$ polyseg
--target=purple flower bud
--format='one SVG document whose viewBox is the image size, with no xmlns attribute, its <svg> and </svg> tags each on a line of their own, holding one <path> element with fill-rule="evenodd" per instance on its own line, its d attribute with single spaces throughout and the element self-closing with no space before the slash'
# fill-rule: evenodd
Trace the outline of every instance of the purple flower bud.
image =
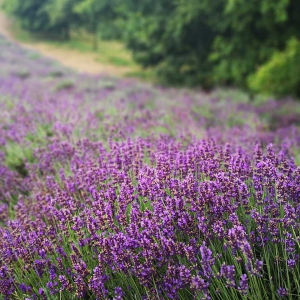
<svg viewBox="0 0 300 300">
<path fill-rule="evenodd" d="M 285 288 L 281 287 L 277 290 L 277 292 L 279 297 L 283 298 L 284 297 L 288 296 L 289 294 L 287 290 Z"/>
</svg>

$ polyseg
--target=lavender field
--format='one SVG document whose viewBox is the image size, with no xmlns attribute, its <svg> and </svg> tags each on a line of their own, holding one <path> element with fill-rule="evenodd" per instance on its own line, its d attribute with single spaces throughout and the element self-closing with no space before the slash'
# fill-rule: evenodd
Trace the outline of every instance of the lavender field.
<svg viewBox="0 0 300 300">
<path fill-rule="evenodd" d="M 78 74 L 32 52 L 20 48 L 0 37 L 0 299 L 185 299 L 252 299 L 300 299 L 300 289 L 300 102 L 290 99 L 279 101 L 258 97 L 252 99 L 241 91 L 219 90 L 209 93 L 198 91 L 158 87 L 132 80 Z"/>
</svg>

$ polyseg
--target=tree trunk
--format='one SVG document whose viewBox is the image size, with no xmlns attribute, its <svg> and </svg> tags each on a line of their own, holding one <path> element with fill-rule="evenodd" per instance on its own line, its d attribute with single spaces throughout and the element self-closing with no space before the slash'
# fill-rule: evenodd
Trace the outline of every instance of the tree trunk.
<svg viewBox="0 0 300 300">
<path fill-rule="evenodd" d="M 98 36 L 98 32 L 94 32 L 93 37 L 93 50 L 96 50 L 94 51 L 98 50 L 99 46 Z"/>
<path fill-rule="evenodd" d="M 93 36 L 93 50 L 95 51 L 99 49 L 99 45 L 98 30 L 98 24 L 96 21 L 94 25 Z"/>
<path fill-rule="evenodd" d="M 63 40 L 67 41 L 68 40 L 70 39 L 70 31 L 69 26 L 66 26 L 63 31 Z"/>
</svg>

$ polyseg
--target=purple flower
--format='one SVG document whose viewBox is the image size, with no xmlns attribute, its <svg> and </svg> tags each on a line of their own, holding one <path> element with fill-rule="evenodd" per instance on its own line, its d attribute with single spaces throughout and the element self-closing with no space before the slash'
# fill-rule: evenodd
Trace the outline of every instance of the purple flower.
<svg viewBox="0 0 300 300">
<path fill-rule="evenodd" d="M 238 289 L 245 297 L 248 293 L 249 286 L 248 282 L 248 278 L 246 274 L 242 274 L 240 279 L 240 283 Z"/>
<path fill-rule="evenodd" d="M 116 287 L 114 291 L 114 295 L 115 294 L 113 298 L 113 300 L 122 300 L 125 295 L 121 287 Z"/>
<path fill-rule="evenodd" d="M 230 265 L 225 265 L 224 263 L 221 267 L 220 272 L 220 276 L 224 277 L 226 281 L 226 285 L 229 287 L 235 287 L 235 267 Z"/>
<path fill-rule="evenodd" d="M 281 287 L 277 290 L 277 292 L 279 297 L 283 297 L 281 298 L 288 296 L 289 294 L 287 290 L 285 288 Z"/>
<path fill-rule="evenodd" d="M 108 276 L 102 274 L 102 273 L 99 267 L 96 267 L 93 271 L 93 276 L 90 278 L 89 283 L 89 287 L 94 294 L 98 297 L 106 297 L 108 291 L 105 286 L 105 282 L 108 280 Z"/>
<path fill-rule="evenodd" d="M 25 294 L 26 293 L 30 292 L 31 291 L 31 287 L 26 285 L 24 282 L 23 283 L 19 285 L 20 290 Z"/>
<path fill-rule="evenodd" d="M 296 265 L 296 260 L 294 259 L 288 259 L 287 262 L 287 264 L 290 269 L 294 269 L 294 268 Z"/>
</svg>

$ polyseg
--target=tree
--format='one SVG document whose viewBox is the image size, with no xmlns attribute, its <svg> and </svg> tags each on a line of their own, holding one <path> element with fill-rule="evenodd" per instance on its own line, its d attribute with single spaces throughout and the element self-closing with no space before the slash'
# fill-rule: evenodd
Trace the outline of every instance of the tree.
<svg viewBox="0 0 300 300">
<path fill-rule="evenodd" d="M 115 7 L 116 1 L 112 0 L 82 0 L 74 7 L 74 11 L 79 14 L 83 22 L 82 23 L 87 30 L 92 33 L 93 37 L 93 46 L 94 50 L 97 50 L 99 46 L 98 44 L 99 38 L 99 31 L 101 23 L 106 23 L 110 21 L 114 18 L 115 14 Z"/>
<path fill-rule="evenodd" d="M 71 27 L 80 27 L 80 18 L 78 14 L 73 8 L 81 1 L 79 0 L 53 0 L 46 3 L 44 8 L 47 13 L 49 17 L 49 26 L 56 29 L 61 31 L 61 36 L 65 39 L 69 39 Z"/>
<path fill-rule="evenodd" d="M 218 84 L 225 85 L 232 85 L 247 88 L 247 78 L 269 60 L 276 51 L 282 51 L 286 46 L 286 41 L 293 37 L 300 39 L 300 1 L 288 0 L 253 0 L 249 1 L 243 0 L 216 0 L 212 1 L 204 0 L 173 0 L 151 1 L 144 0 L 135 5 L 134 0 L 124 0 L 127 4 L 127 25 L 125 31 L 125 41 L 134 54 L 134 58 L 145 67 L 151 66 L 156 68 L 160 76 L 170 82 L 200 84 L 207 87 Z"/>
<path fill-rule="evenodd" d="M 214 63 L 214 77 L 216 82 L 222 84 L 232 84 L 244 87 L 246 86 L 246 78 L 270 58 L 275 51 L 283 49 L 290 36 L 290 29 L 299 26 L 295 23 L 291 22 L 290 7 L 297 1 L 289 0 L 276 0 L 272 1 L 264 0 L 254 0 L 250 1 L 242 0 L 226 0 L 222 12 L 215 11 L 212 17 L 212 24 L 218 33 L 214 41 L 212 52 L 210 58 Z"/>
<path fill-rule="evenodd" d="M 200 1 L 203 4 L 199 5 L 199 1 L 188 0 L 186 1 L 159 0 L 155 1 L 143 1 L 134 7 L 129 0 L 129 11 L 127 19 L 127 25 L 124 38 L 128 46 L 133 52 L 135 59 L 145 67 L 156 67 L 158 75 L 166 82 L 170 82 L 176 84 L 201 84 L 209 87 L 211 83 L 209 71 L 211 68 L 208 57 L 215 34 L 213 28 L 210 27 L 208 21 L 209 17 L 207 13 L 208 1 Z"/>
<path fill-rule="evenodd" d="M 17 17 L 20 21 L 21 25 L 23 28 L 32 32 L 37 32 L 46 31 L 49 27 L 49 17 L 45 10 L 45 6 L 50 0 L 41 1 L 37 0 L 29 0 L 25 1 L 19 0 L 5 0 L 4 5 L 4 9 L 9 13 Z"/>
<path fill-rule="evenodd" d="M 50 37 L 61 38 L 68 38 L 69 34 L 69 30 L 75 16 L 71 8 L 77 0 L 26 0 L 27 1 L 19 0 L 5 0 L 4 5 L 4 9 L 9 13 L 18 18 L 19 21 L 22 28 L 36 34 L 42 34 Z"/>
<path fill-rule="evenodd" d="M 282 51 L 278 51 L 274 53 L 268 61 L 264 64 L 251 76 L 249 76 L 248 83 L 250 87 L 253 91 L 267 94 L 271 94 L 276 95 L 280 97 L 287 95 L 292 95 L 300 97 L 300 41 L 292 37 L 288 42 L 286 49 Z"/>
</svg>

